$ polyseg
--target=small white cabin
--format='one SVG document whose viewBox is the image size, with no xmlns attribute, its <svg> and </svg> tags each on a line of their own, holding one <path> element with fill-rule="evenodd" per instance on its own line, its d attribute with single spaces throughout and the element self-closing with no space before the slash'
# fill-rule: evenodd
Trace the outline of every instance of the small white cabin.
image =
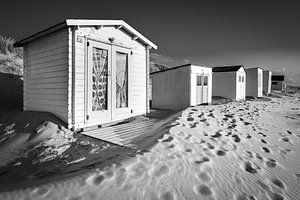
<svg viewBox="0 0 300 200">
<path fill-rule="evenodd" d="M 271 89 L 272 77 L 272 72 L 268 70 L 264 70 L 263 73 L 263 93 L 267 94 L 271 93 Z"/>
<path fill-rule="evenodd" d="M 284 90 L 286 86 L 284 82 L 285 78 L 285 76 L 283 75 L 272 75 L 272 82 L 271 89 L 274 90 L 282 91 Z"/>
<path fill-rule="evenodd" d="M 148 82 L 149 78 L 149 50 L 152 48 L 156 49 L 158 47 L 132 27 L 122 20 L 90 20 L 68 19 L 63 22 L 33 35 L 15 43 L 15 47 L 24 47 L 24 110 L 43 111 L 51 112 L 66 122 L 69 128 L 77 129 L 121 120 L 134 116 L 144 114 L 149 110 L 147 95 Z"/>
<path fill-rule="evenodd" d="M 214 67 L 212 71 L 213 71 L 212 92 L 212 96 L 219 96 L 235 100 L 245 100 L 246 90 L 246 73 L 244 68 L 241 64 L 237 66 L 226 66 Z"/>
<path fill-rule="evenodd" d="M 263 93 L 263 70 L 260 68 L 249 68 L 247 69 L 246 70 L 246 74 L 247 78 L 246 83 L 246 96 L 253 97 L 262 97 Z"/>
<path fill-rule="evenodd" d="M 202 104 L 207 104 L 211 103 L 212 97 L 212 70 L 211 68 L 199 66 L 191 64 L 179 66 L 177 67 L 171 68 L 161 71 L 151 73 L 152 85 L 152 107 L 155 108 L 177 110 L 181 110 L 190 106 Z"/>
</svg>

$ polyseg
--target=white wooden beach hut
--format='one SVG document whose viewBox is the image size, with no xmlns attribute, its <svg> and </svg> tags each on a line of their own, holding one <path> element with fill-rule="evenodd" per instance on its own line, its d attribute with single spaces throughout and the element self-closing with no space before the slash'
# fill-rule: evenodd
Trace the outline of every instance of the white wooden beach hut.
<svg viewBox="0 0 300 200">
<path fill-rule="evenodd" d="M 243 100 L 245 99 L 246 89 L 246 73 L 244 68 L 241 64 L 236 66 L 226 66 L 214 67 L 212 71 L 213 71 L 212 86 L 212 96 L 219 96 L 231 99 L 238 100 Z"/>
<path fill-rule="evenodd" d="M 17 42 L 15 46 L 24 48 L 24 110 L 45 111 L 52 112 L 68 124 L 68 127 L 77 129 L 107 123 L 124 119 L 129 117 L 146 113 L 148 110 L 147 87 L 149 78 L 149 49 L 158 47 L 128 24 L 122 20 L 90 20 L 68 19 L 63 22 L 35 34 Z"/>
<path fill-rule="evenodd" d="M 246 70 L 246 74 L 247 78 L 246 83 L 246 96 L 253 97 L 262 97 L 263 93 L 263 70 L 260 68 L 249 68 L 247 69 Z"/>
<path fill-rule="evenodd" d="M 191 106 L 202 104 L 206 104 L 211 103 L 212 89 L 212 70 L 211 68 L 199 66 L 191 64 L 179 66 L 177 67 L 171 68 L 161 71 L 151 73 L 152 83 L 152 107 L 155 108 L 176 110 L 180 110 L 185 108 Z"/>
<path fill-rule="evenodd" d="M 272 77 L 272 72 L 268 70 L 264 70 L 263 73 L 263 92 L 267 94 L 271 93 L 271 89 Z"/>
<path fill-rule="evenodd" d="M 285 78 L 285 76 L 283 75 L 272 75 L 272 83 L 271 88 L 272 90 L 276 90 L 283 91 L 286 86 L 284 82 Z"/>
</svg>

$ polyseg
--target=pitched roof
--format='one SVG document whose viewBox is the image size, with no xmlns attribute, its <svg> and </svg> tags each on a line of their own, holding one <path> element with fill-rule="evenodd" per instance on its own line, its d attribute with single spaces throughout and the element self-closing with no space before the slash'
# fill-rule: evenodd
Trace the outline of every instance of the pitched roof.
<svg viewBox="0 0 300 200">
<path fill-rule="evenodd" d="M 284 81 L 284 77 L 286 76 L 282 75 L 272 75 L 272 81 Z"/>
<path fill-rule="evenodd" d="M 62 29 L 66 27 L 75 26 L 118 26 L 123 30 L 135 37 L 144 44 L 148 45 L 157 50 L 157 46 L 128 24 L 125 21 L 121 20 L 99 20 L 79 19 L 66 19 L 64 22 L 57 24 L 37 33 L 30 36 L 19 41 L 14 44 L 15 47 L 22 47 L 24 44 L 34 40 L 58 30 Z"/>
<path fill-rule="evenodd" d="M 167 68 L 159 71 L 152 72 L 149 74 L 154 74 L 166 71 L 172 70 L 183 67 L 191 66 L 193 64 L 189 63 L 187 64 L 186 64 L 174 67 Z"/>
<path fill-rule="evenodd" d="M 244 66 L 242 65 L 238 65 L 234 66 L 223 66 L 215 67 L 211 70 L 214 72 L 233 72 L 237 71 L 242 67 Z"/>
</svg>

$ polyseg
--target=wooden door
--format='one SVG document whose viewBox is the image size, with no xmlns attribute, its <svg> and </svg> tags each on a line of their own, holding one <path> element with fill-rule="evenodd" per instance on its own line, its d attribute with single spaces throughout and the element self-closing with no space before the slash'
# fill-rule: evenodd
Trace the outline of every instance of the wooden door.
<svg viewBox="0 0 300 200">
<path fill-rule="evenodd" d="M 204 104 L 208 103 L 208 75 L 200 74 L 202 75 L 198 74 L 196 76 L 196 104 Z"/>
<path fill-rule="evenodd" d="M 130 88 L 131 84 L 130 78 L 131 54 L 129 49 L 115 46 L 112 46 L 112 119 L 115 120 L 123 119 L 129 117 L 131 112 L 130 113 L 131 105 L 130 107 L 131 99 L 131 92 Z"/>
<path fill-rule="evenodd" d="M 111 53 L 111 45 L 105 44 L 99 42 L 93 41 L 89 41 L 87 51 L 87 114 L 86 119 L 88 124 L 98 124 L 105 123 L 111 121 L 112 95 L 111 90 L 112 85 L 111 76 L 111 68 L 112 70 L 111 61 L 112 60 Z"/>
</svg>

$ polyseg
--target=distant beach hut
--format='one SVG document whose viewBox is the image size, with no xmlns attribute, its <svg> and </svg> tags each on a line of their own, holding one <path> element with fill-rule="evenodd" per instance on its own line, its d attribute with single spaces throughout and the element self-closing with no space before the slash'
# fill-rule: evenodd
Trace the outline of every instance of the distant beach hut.
<svg viewBox="0 0 300 200">
<path fill-rule="evenodd" d="M 253 97 L 262 97 L 263 93 L 263 70 L 260 68 L 249 68 L 247 69 L 246 70 L 246 74 L 247 78 L 246 83 L 246 96 Z"/>
<path fill-rule="evenodd" d="M 285 76 L 283 75 L 272 75 L 272 84 L 271 88 L 272 90 L 276 90 L 283 91 L 286 86 L 284 80 L 285 80 Z"/>
<path fill-rule="evenodd" d="M 63 22 L 28 37 L 14 44 L 15 46 L 24 48 L 24 110 L 45 111 L 53 113 L 66 122 L 69 128 L 81 128 L 103 124 L 121 120 L 148 112 L 148 105 L 147 92 L 149 76 L 149 49 L 154 48 L 156 50 L 157 46 L 128 24 L 122 20 L 90 20 L 68 19 Z"/>
<path fill-rule="evenodd" d="M 212 89 L 212 69 L 207 67 L 200 66 L 191 64 L 187 64 L 157 72 L 154 72 L 150 74 L 152 81 L 152 107 L 155 108 L 167 109 L 176 110 L 180 110 L 190 106 L 201 104 L 207 104 L 211 103 Z"/>
<path fill-rule="evenodd" d="M 263 73 L 263 92 L 267 94 L 271 93 L 272 76 L 272 72 L 268 70 L 264 70 Z"/>
<path fill-rule="evenodd" d="M 231 99 L 237 100 L 241 100 L 245 99 L 246 87 L 246 73 L 244 68 L 241 64 L 237 66 L 226 66 L 214 67 L 212 71 L 213 71 L 212 86 L 212 95 L 215 96 L 219 96 Z"/>
</svg>

